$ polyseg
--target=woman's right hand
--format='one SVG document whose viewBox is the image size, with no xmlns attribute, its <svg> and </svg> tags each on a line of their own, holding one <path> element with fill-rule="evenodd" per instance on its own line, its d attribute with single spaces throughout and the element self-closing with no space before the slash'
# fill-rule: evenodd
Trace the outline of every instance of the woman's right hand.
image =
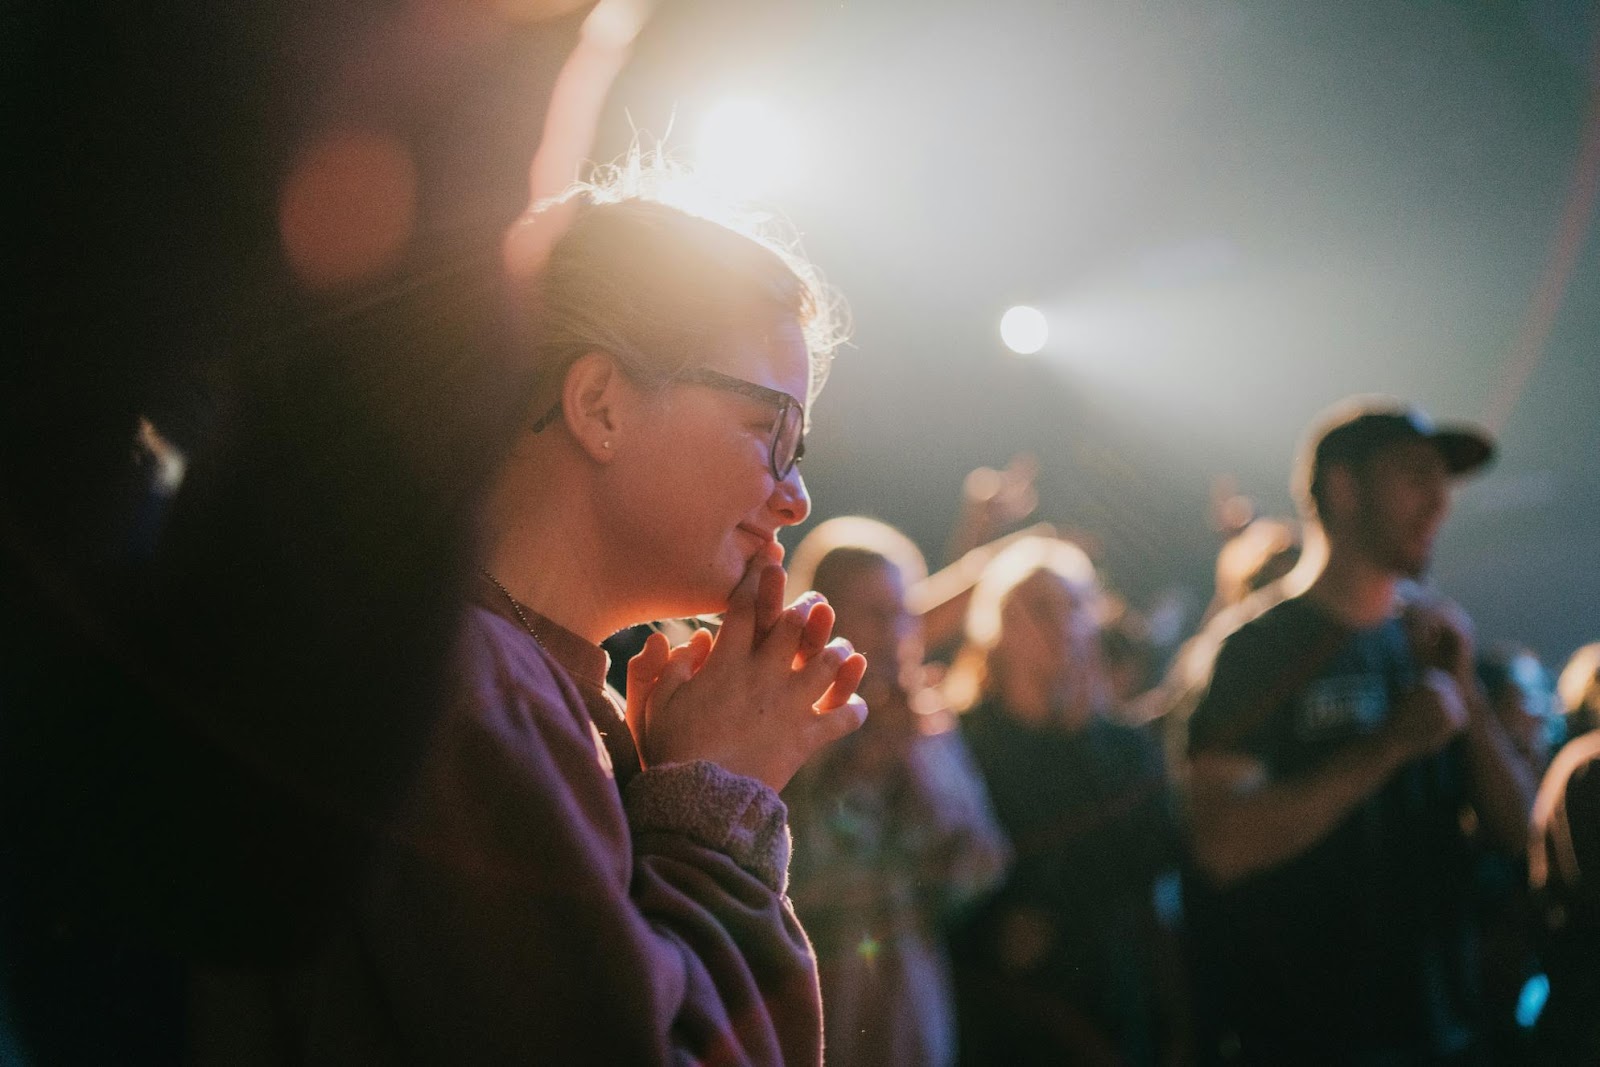
<svg viewBox="0 0 1600 1067">
<path fill-rule="evenodd" d="M 732 772 L 755 778 L 780 791 L 815 752 L 859 727 L 867 715 L 867 705 L 856 692 L 867 664 L 842 638 L 830 640 L 834 618 L 832 609 L 814 593 L 782 609 L 785 580 L 777 547 L 756 554 L 730 598 L 729 607 L 714 638 L 706 630 L 674 649 L 657 633 L 629 664 L 627 717 L 645 766 L 709 759 Z"/>
</svg>

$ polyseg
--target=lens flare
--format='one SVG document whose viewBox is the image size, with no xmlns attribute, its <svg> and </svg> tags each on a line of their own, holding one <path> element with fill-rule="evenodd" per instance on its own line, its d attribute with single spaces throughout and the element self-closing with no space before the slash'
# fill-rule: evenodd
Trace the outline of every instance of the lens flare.
<svg viewBox="0 0 1600 1067">
<path fill-rule="evenodd" d="M 371 131 L 337 129 L 322 136 L 305 149 L 284 184 L 279 198 L 279 231 L 285 255 L 299 280 L 310 289 L 327 289 L 371 279 L 394 261 L 410 239 L 415 222 L 418 191 L 417 171 L 408 147 L 396 137 Z"/>
</svg>

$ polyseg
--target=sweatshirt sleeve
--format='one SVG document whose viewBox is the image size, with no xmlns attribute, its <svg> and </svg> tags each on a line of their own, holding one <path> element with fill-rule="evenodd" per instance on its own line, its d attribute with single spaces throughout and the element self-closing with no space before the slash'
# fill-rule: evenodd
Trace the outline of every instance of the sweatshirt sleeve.
<svg viewBox="0 0 1600 1067">
<path fill-rule="evenodd" d="M 783 805 L 771 788 L 704 762 L 643 771 L 628 785 L 626 805 L 597 750 L 593 726 L 570 680 L 530 647 L 520 659 L 482 622 L 468 644 L 462 690 L 445 723 L 407 816 L 388 843 L 362 910 L 362 938 L 378 990 L 403 1047 L 425 1062 L 673 1063 L 820 1063 L 821 1017 L 814 959 L 783 891 L 789 843 Z"/>
</svg>

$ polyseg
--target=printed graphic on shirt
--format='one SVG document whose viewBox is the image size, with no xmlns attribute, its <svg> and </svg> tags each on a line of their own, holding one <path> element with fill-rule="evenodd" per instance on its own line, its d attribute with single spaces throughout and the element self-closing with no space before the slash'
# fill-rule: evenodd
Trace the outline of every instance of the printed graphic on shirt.
<svg viewBox="0 0 1600 1067">
<path fill-rule="evenodd" d="M 1294 725 L 1297 738 L 1308 741 L 1327 739 L 1371 732 L 1384 722 L 1387 708 L 1387 690 L 1382 677 L 1375 674 L 1330 677 L 1317 680 L 1308 685 L 1296 706 Z"/>
</svg>

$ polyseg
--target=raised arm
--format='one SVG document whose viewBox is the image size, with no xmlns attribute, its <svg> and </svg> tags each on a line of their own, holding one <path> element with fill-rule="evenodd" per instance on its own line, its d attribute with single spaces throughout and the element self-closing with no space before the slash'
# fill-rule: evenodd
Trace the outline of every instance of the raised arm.
<svg viewBox="0 0 1600 1067">
<path fill-rule="evenodd" d="M 908 605 L 922 620 L 926 644 L 929 649 L 938 649 L 953 643 L 960 635 L 973 590 L 985 566 L 1002 550 L 1018 540 L 1029 537 L 1055 537 L 1057 532 L 1052 524 L 1038 523 L 970 549 L 957 560 L 914 585 L 908 593 Z"/>
<path fill-rule="evenodd" d="M 1038 458 L 1029 453 L 1019 453 L 1011 458 L 1004 470 L 980 467 L 970 472 L 963 481 L 961 509 L 946 546 L 946 563 L 954 563 L 970 551 L 992 541 L 1006 528 L 1026 518 L 1038 506 L 1038 494 L 1035 484 L 1039 470 Z"/>
</svg>

